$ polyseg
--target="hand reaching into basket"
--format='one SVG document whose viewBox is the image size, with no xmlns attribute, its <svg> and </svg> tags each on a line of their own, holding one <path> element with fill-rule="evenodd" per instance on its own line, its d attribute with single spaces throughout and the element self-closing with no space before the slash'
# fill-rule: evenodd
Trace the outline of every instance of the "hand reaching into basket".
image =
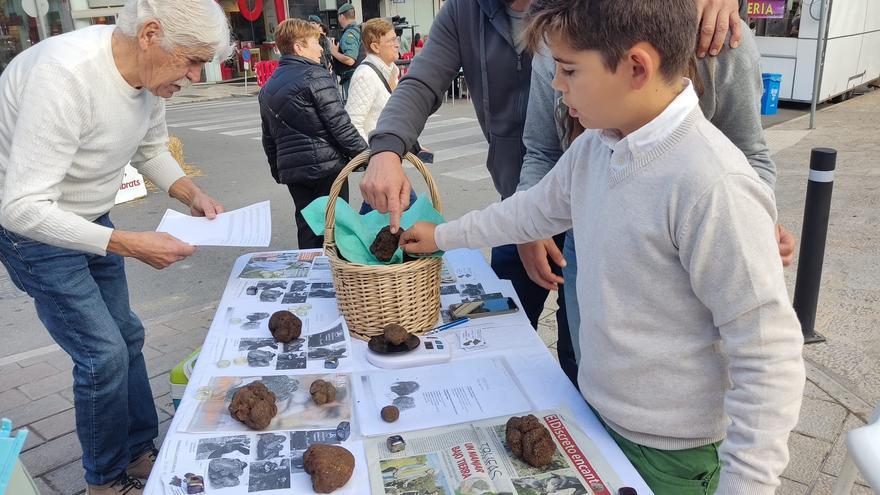
<svg viewBox="0 0 880 495">
<path fill-rule="evenodd" d="M 395 233 L 399 230 L 401 214 L 409 204 L 411 185 L 403 170 L 401 158 L 393 152 L 382 152 L 372 156 L 364 177 L 360 184 L 360 188 L 364 199 L 368 204 L 381 213 L 390 213 L 390 227 L 391 233 Z"/>
<path fill-rule="evenodd" d="M 437 225 L 429 222 L 418 222 L 410 228 L 403 232 L 400 239 L 400 246 L 407 254 L 416 255 L 431 254 L 437 252 L 438 248 L 435 238 L 435 232 Z"/>
</svg>

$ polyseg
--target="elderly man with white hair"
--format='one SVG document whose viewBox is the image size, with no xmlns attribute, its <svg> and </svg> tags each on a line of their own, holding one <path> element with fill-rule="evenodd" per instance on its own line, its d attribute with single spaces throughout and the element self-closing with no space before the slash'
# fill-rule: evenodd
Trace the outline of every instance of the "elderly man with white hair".
<svg viewBox="0 0 880 495">
<path fill-rule="evenodd" d="M 39 317 L 55 341 L 72 357 L 77 433 L 83 449 L 83 464 L 90 495 L 139 494 L 154 461 L 158 422 L 143 354 L 144 328 L 130 308 L 123 257 L 133 257 L 160 269 L 194 254 L 195 248 L 165 233 L 116 231 L 108 216 L 127 161 L 195 214 L 212 218 L 224 208 L 188 179 L 168 151 L 164 100 L 191 82 L 198 82 L 204 62 L 231 55 L 230 30 L 222 9 L 212 0 L 128 0 L 120 13 L 117 26 L 94 26 L 48 39 L 19 54 L 0 76 L 0 257 L 14 284 L 33 298 Z"/>
</svg>

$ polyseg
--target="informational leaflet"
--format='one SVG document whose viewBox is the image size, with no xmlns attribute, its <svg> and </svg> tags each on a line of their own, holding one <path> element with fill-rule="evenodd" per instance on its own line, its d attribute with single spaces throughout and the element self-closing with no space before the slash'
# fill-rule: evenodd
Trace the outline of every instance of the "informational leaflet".
<svg viewBox="0 0 880 495">
<path fill-rule="evenodd" d="M 533 409 L 503 357 L 487 359 L 473 359 L 428 366 L 395 370 L 387 370 L 361 375 L 358 390 L 358 411 L 361 431 L 365 436 L 378 435 L 441 426 L 518 413 Z M 385 405 L 395 405 L 400 411 L 400 418 L 394 423 L 383 422 L 378 413 Z"/>
<path fill-rule="evenodd" d="M 193 217 L 168 208 L 157 229 L 158 232 L 166 232 L 186 243 L 193 245 L 218 246 L 263 247 L 270 245 L 272 229 L 270 205 L 269 200 L 253 205 L 220 214 L 210 220 L 204 217 Z"/>
<path fill-rule="evenodd" d="M 389 451 L 384 437 L 366 439 L 365 447 L 370 473 L 371 493 L 375 495 L 392 495 L 405 493 L 409 495 L 508 494 L 523 495 L 615 495 L 622 484 L 619 477 L 589 438 L 557 412 L 547 411 L 534 414 L 550 433 L 557 450 L 548 466 L 540 468 L 532 467 L 513 454 L 506 441 L 506 423 L 509 417 L 504 417 L 403 434 L 406 445 L 405 451 L 394 453 Z"/>
<path fill-rule="evenodd" d="M 228 409 L 236 390 L 254 381 L 261 381 L 275 394 L 278 411 L 265 431 L 335 428 L 343 421 L 351 421 L 352 397 L 349 375 L 338 373 L 322 374 L 280 375 L 255 377 L 223 376 L 210 377 L 206 382 L 197 388 L 195 398 L 196 406 L 189 409 L 189 414 L 181 424 L 181 431 L 191 433 L 230 432 L 241 432 L 252 431 L 242 423 L 232 417 Z M 311 384 L 319 378 L 336 386 L 336 401 L 318 406 L 313 400 L 309 391 Z"/>
<path fill-rule="evenodd" d="M 216 374 L 251 376 L 256 373 L 277 374 L 289 374 L 295 370 L 307 370 L 319 371 L 327 369 L 327 359 L 334 359 L 338 370 L 346 370 L 351 354 L 351 347 L 348 329 L 343 318 L 339 318 L 329 325 L 318 327 L 309 324 L 308 316 L 303 318 L 303 332 L 299 338 L 287 343 L 276 342 L 265 325 L 269 318 L 269 312 L 251 312 L 245 322 L 234 325 L 226 338 L 219 338 L 205 341 L 199 359 L 207 361 Z M 253 325 L 245 330 L 240 327 Z"/>
<path fill-rule="evenodd" d="M 238 276 L 241 279 L 296 279 L 307 278 L 316 258 L 321 257 L 323 251 L 317 250 L 309 250 L 307 251 L 287 251 L 254 253 Z"/>
</svg>

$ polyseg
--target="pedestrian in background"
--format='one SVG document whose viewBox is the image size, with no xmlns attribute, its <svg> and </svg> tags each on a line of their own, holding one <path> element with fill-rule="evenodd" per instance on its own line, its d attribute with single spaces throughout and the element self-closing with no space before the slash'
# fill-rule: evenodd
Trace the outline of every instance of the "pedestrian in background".
<svg viewBox="0 0 880 495">
<path fill-rule="evenodd" d="M 349 160 L 366 149 L 367 145 L 351 122 L 340 99 L 335 79 L 321 64 L 320 29 L 313 23 L 300 19 L 289 19 L 279 24 L 275 32 L 276 44 L 282 55 L 277 69 L 261 90 L 259 100 L 262 123 L 262 141 L 273 178 L 279 183 L 287 185 L 296 209 L 295 218 L 299 249 L 316 248 L 323 246 L 323 237 L 315 235 L 302 216 L 302 209 L 319 197 L 327 195 L 338 174 Z M 341 198 L 348 200 L 348 187 L 346 182 L 340 193 Z"/>
</svg>

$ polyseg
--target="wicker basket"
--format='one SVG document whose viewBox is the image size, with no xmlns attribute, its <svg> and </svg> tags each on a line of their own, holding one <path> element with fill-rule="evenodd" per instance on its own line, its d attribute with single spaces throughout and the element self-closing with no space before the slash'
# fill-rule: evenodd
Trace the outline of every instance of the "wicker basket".
<svg viewBox="0 0 880 495">
<path fill-rule="evenodd" d="M 369 160 L 369 152 L 365 151 L 356 157 L 342 170 L 331 188 L 325 219 L 325 234 L 324 249 L 329 261 L 335 285 L 338 307 L 345 318 L 352 335 L 363 340 L 383 333 L 384 326 L 391 323 L 400 324 L 414 334 L 424 333 L 434 327 L 438 319 L 440 307 L 440 274 L 442 263 L 441 258 L 423 258 L 401 264 L 387 265 L 365 265 L 348 262 L 340 257 L 334 238 L 336 198 L 351 172 Z M 442 213 L 442 207 L 438 191 L 433 178 L 421 160 L 409 152 L 405 158 L 414 164 L 427 183 L 432 202 L 436 210 Z"/>
</svg>

